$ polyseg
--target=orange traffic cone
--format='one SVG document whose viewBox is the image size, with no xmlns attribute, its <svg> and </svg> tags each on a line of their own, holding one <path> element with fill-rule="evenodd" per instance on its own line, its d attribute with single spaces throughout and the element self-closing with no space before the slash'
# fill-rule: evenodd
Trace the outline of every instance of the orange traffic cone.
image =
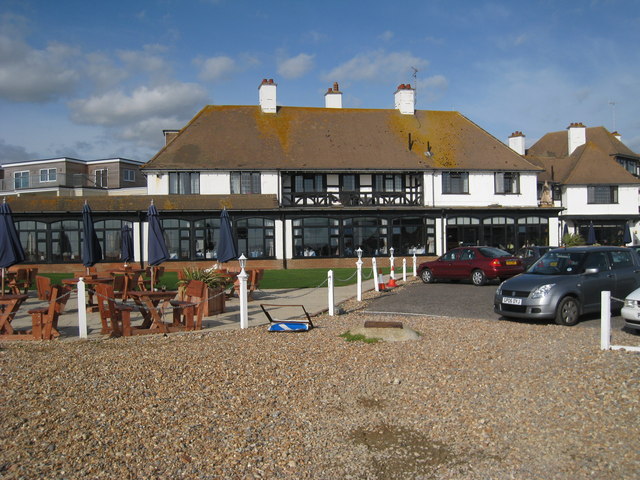
<svg viewBox="0 0 640 480">
<path fill-rule="evenodd" d="M 382 291 L 386 290 L 386 286 L 383 279 L 383 274 L 382 276 L 381 270 L 379 270 L 378 275 L 378 287 L 380 291 Z"/>
<path fill-rule="evenodd" d="M 394 288 L 398 286 L 395 280 L 395 275 L 394 266 L 391 266 L 390 278 L 389 279 L 387 286 L 390 288 Z"/>
</svg>

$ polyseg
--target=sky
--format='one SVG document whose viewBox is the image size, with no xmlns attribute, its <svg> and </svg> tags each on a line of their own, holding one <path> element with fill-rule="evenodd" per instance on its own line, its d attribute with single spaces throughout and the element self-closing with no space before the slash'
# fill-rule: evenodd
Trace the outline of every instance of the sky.
<svg viewBox="0 0 640 480">
<path fill-rule="evenodd" d="M 82 0 L 0 0 L 0 163 L 67 156 L 86 160 L 119 157 L 148 162 L 164 144 L 163 130 L 180 129 L 206 105 L 258 105 L 258 86 L 264 77 L 278 83 L 277 100 L 280 106 L 324 107 L 324 92 L 338 81 L 345 108 L 393 108 L 393 94 L 400 83 L 409 83 L 416 88 L 417 110 L 456 110 L 504 143 L 515 130 L 525 133 L 527 148 L 547 132 L 565 130 L 573 121 L 618 131 L 627 147 L 640 154 L 640 0 L 530 0 L 525 2 L 468 0 L 337 1 L 225 0 Z"/>
</svg>

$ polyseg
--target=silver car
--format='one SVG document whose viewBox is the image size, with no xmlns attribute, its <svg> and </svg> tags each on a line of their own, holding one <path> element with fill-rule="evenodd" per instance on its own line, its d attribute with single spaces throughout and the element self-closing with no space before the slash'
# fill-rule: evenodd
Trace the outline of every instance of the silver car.
<svg viewBox="0 0 640 480">
<path fill-rule="evenodd" d="M 582 314 L 600 310 L 601 291 L 609 290 L 612 297 L 623 299 L 631 292 L 640 286 L 640 262 L 635 252 L 623 247 L 571 247 L 554 249 L 547 253 L 525 272 L 502 283 L 497 289 L 494 300 L 494 312 L 506 317 L 537 319 L 554 319 L 558 325 L 575 325 Z"/>
</svg>

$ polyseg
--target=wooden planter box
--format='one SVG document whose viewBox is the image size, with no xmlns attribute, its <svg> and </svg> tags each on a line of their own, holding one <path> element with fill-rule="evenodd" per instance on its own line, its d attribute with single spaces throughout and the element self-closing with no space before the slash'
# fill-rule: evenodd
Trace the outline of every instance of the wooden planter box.
<svg viewBox="0 0 640 480">
<path fill-rule="evenodd" d="M 206 294 L 207 298 L 206 298 L 204 315 L 205 317 L 225 312 L 227 310 L 225 308 L 226 296 L 222 288 L 212 289 L 214 288 L 207 288 Z"/>
</svg>

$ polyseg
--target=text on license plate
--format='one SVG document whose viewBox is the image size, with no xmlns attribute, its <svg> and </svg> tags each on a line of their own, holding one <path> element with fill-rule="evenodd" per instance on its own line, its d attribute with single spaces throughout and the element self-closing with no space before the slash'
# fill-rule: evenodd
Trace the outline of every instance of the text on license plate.
<svg viewBox="0 0 640 480">
<path fill-rule="evenodd" d="M 506 265 L 517 265 L 517 261 L 515 260 L 508 260 L 504 263 L 506 263 Z"/>
<path fill-rule="evenodd" d="M 502 302 L 503 304 L 520 305 L 522 304 L 522 300 L 521 298 L 503 297 Z"/>
</svg>

